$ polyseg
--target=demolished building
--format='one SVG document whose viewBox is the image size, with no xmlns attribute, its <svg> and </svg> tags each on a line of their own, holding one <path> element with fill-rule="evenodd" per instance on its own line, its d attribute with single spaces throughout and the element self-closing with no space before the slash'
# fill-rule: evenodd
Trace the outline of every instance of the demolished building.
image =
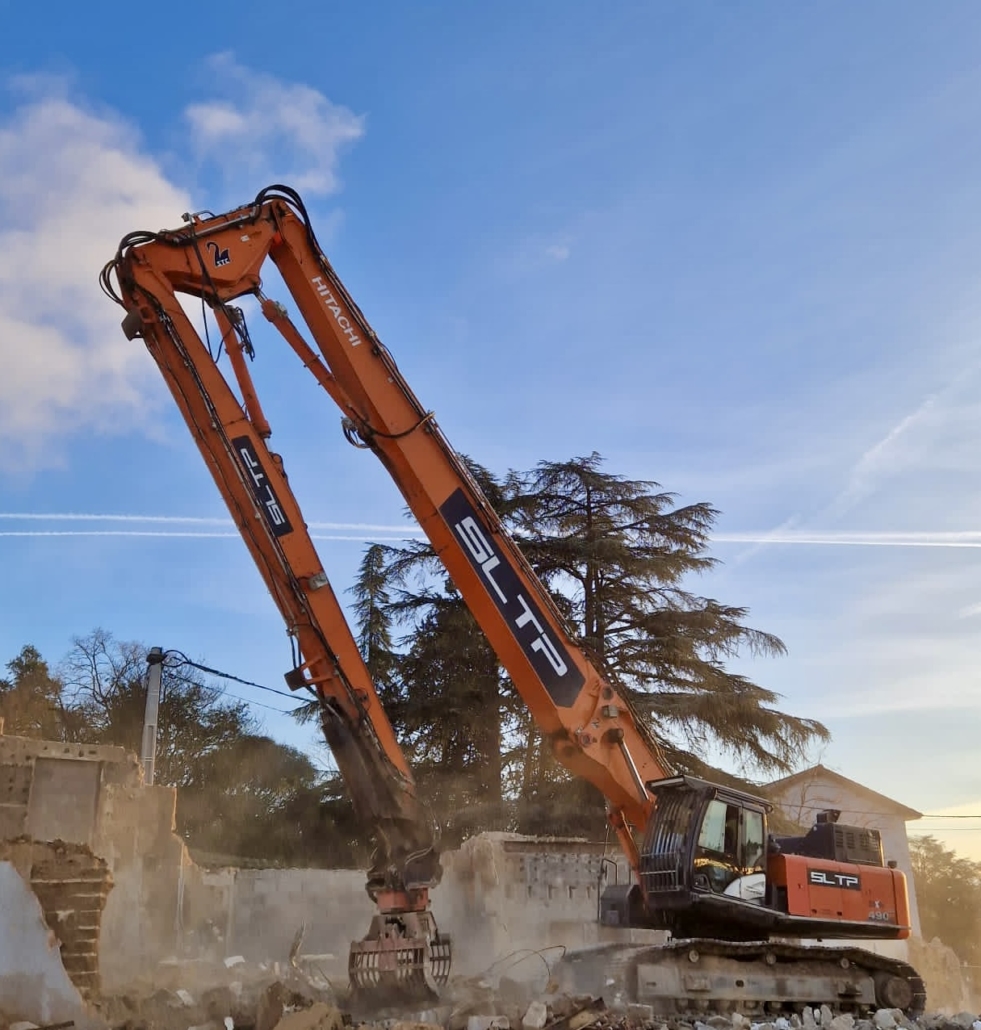
<svg viewBox="0 0 981 1030">
<path fill-rule="evenodd" d="M 99 994 L 118 992 L 153 969 L 209 954 L 213 960 L 285 963 L 300 930 L 304 952 L 328 978 L 345 978 L 347 945 L 360 934 L 372 910 L 360 870 L 200 868 L 175 832 L 176 789 L 144 785 L 140 761 L 123 748 L 36 740 L 0 735 L 0 941 L 0 1010 L 14 998 L 17 1016 L 41 1023 L 57 1020 Z M 434 901 L 440 924 L 468 946 L 459 953 L 458 973 L 473 976 L 504 967 L 512 977 L 537 976 L 550 967 L 541 957 L 604 942 L 658 943 L 664 938 L 659 932 L 605 927 L 599 923 L 599 895 L 607 884 L 626 881 L 630 873 L 623 857 L 602 843 L 490 833 L 477 836 L 443 855 L 444 879 Z M 924 966 L 931 995 L 956 1011 L 962 989 L 948 955 L 914 940 L 917 966 Z"/>
</svg>

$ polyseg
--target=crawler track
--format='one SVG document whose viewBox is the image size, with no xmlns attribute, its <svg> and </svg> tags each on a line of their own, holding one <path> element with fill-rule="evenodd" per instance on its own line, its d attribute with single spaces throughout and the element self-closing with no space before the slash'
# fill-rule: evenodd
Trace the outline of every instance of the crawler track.
<svg viewBox="0 0 981 1030">
<path fill-rule="evenodd" d="M 854 947 L 811 947 L 775 942 L 736 943 L 712 939 L 675 940 L 660 946 L 611 945 L 568 953 L 556 969 L 555 975 L 574 989 L 653 1006 L 656 1013 L 667 1015 L 740 1012 L 744 1014 L 800 1011 L 803 1007 L 827 1005 L 835 1015 L 845 1013 L 856 1015 L 879 1008 L 901 1009 L 911 1020 L 924 1012 L 926 997 L 923 981 L 913 968 L 906 963 Z"/>
</svg>

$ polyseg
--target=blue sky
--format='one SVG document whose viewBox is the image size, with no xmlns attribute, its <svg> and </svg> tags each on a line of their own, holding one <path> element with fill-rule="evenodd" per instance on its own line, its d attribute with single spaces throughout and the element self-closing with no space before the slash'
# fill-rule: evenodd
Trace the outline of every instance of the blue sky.
<svg viewBox="0 0 981 1030">
<path fill-rule="evenodd" d="M 177 649 L 243 677 L 279 686 L 290 657 L 280 620 L 238 538 L 117 533 L 221 533 L 211 523 L 14 517 L 77 514 L 222 519 L 223 505 L 147 354 L 124 338 L 95 278 L 125 231 L 178 226 L 184 210 L 233 208 L 273 180 L 300 186 L 335 267 L 455 446 L 498 472 L 599 450 L 616 473 L 657 480 L 685 501 L 708 500 L 722 510 L 713 551 L 725 564 L 698 585 L 706 594 L 751 608 L 751 623 L 783 636 L 789 656 L 739 666 L 783 695 L 786 709 L 828 722 L 835 742 L 809 757 L 928 813 L 981 814 L 981 768 L 975 759 L 981 718 L 981 408 L 978 196 L 981 191 L 981 71 L 975 58 L 981 11 L 975 4 L 620 3 L 603 9 L 575 0 L 527 4 L 193 5 L 176 1 L 167 10 L 93 22 L 76 4 L 0 5 L 8 40 L 0 59 L 0 561 L 4 591 L 0 660 L 30 641 L 56 662 L 75 636 L 100 626 L 121 637 Z M 261 335 L 256 374 L 278 446 L 309 522 L 324 523 L 320 553 L 339 593 L 350 585 L 366 538 L 397 535 L 363 526 L 405 527 L 400 496 L 375 460 L 343 442 L 335 410 L 269 337 Z M 981 822 L 948 818 L 921 824 L 981 859 Z M 303 746 L 312 738 L 281 715 L 261 709 L 269 732 Z"/>
</svg>

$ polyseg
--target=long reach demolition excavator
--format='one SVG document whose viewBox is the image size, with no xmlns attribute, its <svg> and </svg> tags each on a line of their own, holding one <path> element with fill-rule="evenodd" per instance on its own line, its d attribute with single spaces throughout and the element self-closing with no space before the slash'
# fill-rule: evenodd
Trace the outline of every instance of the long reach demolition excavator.
<svg viewBox="0 0 981 1030">
<path fill-rule="evenodd" d="M 823 819 L 801 838 L 779 838 L 767 831 L 768 803 L 747 793 L 671 772 L 626 690 L 588 655 L 428 410 L 419 402 L 321 250 L 301 197 L 290 187 L 273 184 L 236 211 L 186 214 L 179 230 L 127 234 L 100 277 L 104 291 L 125 310 L 123 332 L 145 341 L 287 626 L 296 660 L 285 678 L 290 688 L 312 692 L 319 704 L 322 728 L 362 823 L 376 845 L 366 887 L 377 908 L 367 935 L 350 946 L 351 985 L 358 991 L 438 991 L 450 975 L 450 942 L 433 921 L 429 894 L 442 875 L 435 830 L 290 488 L 282 459 L 269 445 L 271 432 L 248 368 L 256 354 L 238 298 L 252 296 L 305 368 L 341 410 L 343 432 L 351 444 L 374 452 L 391 476 L 562 765 L 603 792 L 611 825 L 634 873 L 629 884 L 607 887 L 600 906 L 605 924 L 670 930 L 666 945 L 632 949 L 627 981 L 632 997 L 664 1011 L 764 1011 L 823 1004 L 841 1012 L 888 1006 L 916 1016 L 926 1003 L 923 982 L 911 966 L 847 942 L 904 939 L 911 933 L 905 876 L 883 857 L 879 832 Z M 313 341 L 309 343 L 280 303 L 263 294 L 262 269 L 268 258 L 278 270 Z M 202 301 L 218 326 L 219 343 L 201 338 L 178 297 Z M 239 393 L 218 367 L 223 350 Z M 802 941 L 834 938 L 840 946 L 805 946 Z"/>
</svg>

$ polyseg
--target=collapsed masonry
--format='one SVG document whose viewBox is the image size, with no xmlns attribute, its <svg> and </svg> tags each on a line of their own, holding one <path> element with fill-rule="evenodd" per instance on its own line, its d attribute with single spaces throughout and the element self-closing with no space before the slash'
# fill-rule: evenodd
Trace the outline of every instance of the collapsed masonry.
<svg viewBox="0 0 981 1030">
<path fill-rule="evenodd" d="M 48 927 L 58 942 L 64 967 L 84 998 L 93 996 L 106 981 L 110 986 L 126 981 L 173 951 L 175 921 L 189 860 L 182 841 L 174 834 L 176 793 L 173 788 L 145 787 L 138 758 L 124 748 L 45 741 L 0 735 L 0 866 L 13 867 L 39 900 Z M 6 899 L 0 897 L 0 914 Z"/>
<path fill-rule="evenodd" d="M 0 842 L 0 862 L 8 862 L 29 885 L 40 903 L 46 924 L 59 942 L 61 961 L 71 981 L 86 1001 L 97 996 L 100 988 L 98 954 L 99 939 L 103 912 L 112 882 L 106 861 L 85 846 L 61 841 L 39 842 L 24 838 L 18 840 Z"/>
</svg>

